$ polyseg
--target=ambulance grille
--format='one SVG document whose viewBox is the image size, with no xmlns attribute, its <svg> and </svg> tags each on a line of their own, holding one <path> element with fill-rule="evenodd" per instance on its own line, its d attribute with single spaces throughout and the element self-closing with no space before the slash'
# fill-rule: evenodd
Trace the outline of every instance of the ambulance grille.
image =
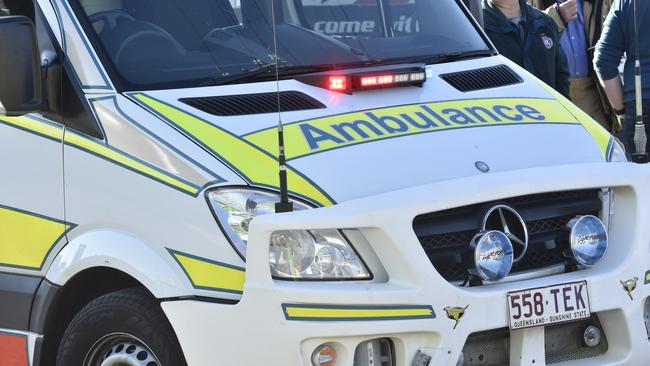
<svg viewBox="0 0 650 366">
<path fill-rule="evenodd" d="M 510 334 L 508 328 L 485 331 L 471 334 L 468 338 L 463 348 L 462 352 L 464 356 L 464 361 L 463 366 L 508 366 L 510 353 Z"/>
<path fill-rule="evenodd" d="M 506 65 L 499 65 L 490 67 L 445 74 L 441 74 L 440 77 L 456 89 L 462 92 L 467 92 L 494 88 L 522 83 L 523 79 Z"/>
<path fill-rule="evenodd" d="M 249 115 L 278 112 L 277 93 L 271 92 L 269 93 L 262 93 L 205 97 L 179 99 L 179 101 L 207 113 L 219 116 L 230 116 Z M 298 91 L 284 91 L 280 93 L 280 103 L 282 112 L 306 110 L 326 108 L 324 104 L 310 96 Z"/>
<path fill-rule="evenodd" d="M 572 322 L 547 326 L 544 328 L 545 350 L 545 360 L 547 365 L 592 358 L 604 355 L 608 352 L 608 341 L 604 330 L 596 314 L 592 314 L 591 318 Z M 462 351 L 464 358 L 463 366 L 508 366 L 510 359 L 510 350 L 511 334 L 508 328 L 489 330 L 470 334 L 466 341 Z M 598 327 L 601 331 L 601 342 L 593 347 L 586 346 L 583 340 L 584 330 L 591 325 Z"/>
<path fill-rule="evenodd" d="M 608 343 L 606 334 L 596 314 L 592 314 L 591 318 L 579 321 L 549 326 L 545 327 L 545 352 L 546 364 L 553 364 L 596 357 L 606 354 L 608 350 Z M 583 342 L 584 332 L 591 324 L 601 330 L 601 342 L 597 345 L 593 347 L 589 347 Z"/>
<path fill-rule="evenodd" d="M 449 282 L 463 282 L 467 277 L 467 265 L 462 261 L 471 240 L 479 231 L 485 212 L 495 205 L 504 204 L 511 206 L 520 214 L 526 223 L 529 234 L 529 244 L 525 255 L 519 262 L 514 264 L 511 273 L 539 270 L 565 263 L 561 252 L 556 246 L 555 240 L 571 219 L 578 215 L 592 215 L 599 216 L 602 209 L 600 195 L 601 189 L 555 192 L 510 198 L 421 215 L 414 219 L 413 228 L 424 250 L 434 267 Z"/>
</svg>

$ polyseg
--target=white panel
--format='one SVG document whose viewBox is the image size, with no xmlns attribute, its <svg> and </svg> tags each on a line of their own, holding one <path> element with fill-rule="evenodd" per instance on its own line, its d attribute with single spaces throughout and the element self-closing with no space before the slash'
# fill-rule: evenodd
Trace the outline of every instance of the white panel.
<svg viewBox="0 0 650 366">
<path fill-rule="evenodd" d="M 0 193 L 0 205 L 7 206 L 60 220 L 64 220 L 63 185 L 63 154 L 61 142 L 54 141 L 20 129 L 6 125 L 0 122 Z M 0 271 L 6 272 L 29 273 L 33 274 L 38 271 L 29 270 L 29 271 L 0 267 Z"/>
</svg>

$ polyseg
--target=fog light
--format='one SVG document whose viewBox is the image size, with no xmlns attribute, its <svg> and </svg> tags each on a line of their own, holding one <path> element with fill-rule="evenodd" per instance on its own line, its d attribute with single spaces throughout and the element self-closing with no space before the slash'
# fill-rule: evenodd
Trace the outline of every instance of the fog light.
<svg viewBox="0 0 650 366">
<path fill-rule="evenodd" d="M 576 217 L 569 222 L 566 229 L 568 233 L 568 238 L 571 254 L 580 265 L 591 266 L 597 264 L 605 255 L 608 245 L 608 235 L 607 230 L 603 222 L 597 217 L 590 215 Z"/>
<path fill-rule="evenodd" d="M 648 340 L 650 340 L 650 297 L 645 298 L 645 307 L 643 310 L 643 321 L 645 321 L 645 330 L 647 334 L 648 332 Z"/>
<path fill-rule="evenodd" d="M 597 346 L 601 343 L 602 337 L 601 330 L 597 327 L 593 325 L 589 325 L 585 330 L 583 334 L 583 338 L 585 345 L 592 348 Z"/>
<path fill-rule="evenodd" d="M 508 275 L 512 267 L 514 253 L 512 244 L 507 235 L 502 232 L 494 230 L 494 231 L 481 232 L 474 237 L 470 245 L 470 249 L 473 250 L 473 260 L 474 268 L 470 268 L 470 273 L 483 279 L 489 281 L 497 281 L 502 279 Z"/>
<path fill-rule="evenodd" d="M 314 352 L 312 356 L 312 366 L 332 366 L 336 365 L 337 356 L 336 351 L 333 346 L 327 345 L 320 345 Z"/>
</svg>

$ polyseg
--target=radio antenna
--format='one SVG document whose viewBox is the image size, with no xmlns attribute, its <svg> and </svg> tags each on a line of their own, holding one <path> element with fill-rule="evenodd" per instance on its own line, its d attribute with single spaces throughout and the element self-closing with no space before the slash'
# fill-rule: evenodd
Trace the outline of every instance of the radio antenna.
<svg viewBox="0 0 650 366">
<path fill-rule="evenodd" d="M 633 161 L 637 163 L 648 163 L 648 152 L 646 151 L 647 143 L 647 136 L 645 130 L 645 125 L 643 115 L 642 82 L 640 57 L 639 48 L 638 12 L 637 7 L 637 0 L 633 0 L 634 12 L 635 45 L 635 88 L 636 110 L 636 118 L 634 140 L 636 152 L 633 156 Z"/>
<path fill-rule="evenodd" d="M 286 159 L 283 127 L 281 111 L 281 102 L 279 76 L 279 59 L 277 42 L 277 38 L 275 6 L 275 0 L 271 0 L 272 29 L 275 67 L 276 85 L 278 116 L 277 130 L 278 134 L 278 143 L 279 153 L 278 157 L 279 167 L 279 177 L 280 201 L 275 204 L 275 213 L 293 212 L 293 204 L 289 201 L 288 194 L 288 187 L 286 165 Z"/>
</svg>

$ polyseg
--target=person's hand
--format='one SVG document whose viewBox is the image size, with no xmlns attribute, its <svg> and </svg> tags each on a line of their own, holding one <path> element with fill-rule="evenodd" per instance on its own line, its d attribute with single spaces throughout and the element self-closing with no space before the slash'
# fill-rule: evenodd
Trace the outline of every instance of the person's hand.
<svg viewBox="0 0 650 366">
<path fill-rule="evenodd" d="M 576 19 L 578 15 L 577 12 L 577 4 L 576 0 L 568 0 L 559 5 L 559 10 L 564 21 L 567 23 Z"/>
</svg>

